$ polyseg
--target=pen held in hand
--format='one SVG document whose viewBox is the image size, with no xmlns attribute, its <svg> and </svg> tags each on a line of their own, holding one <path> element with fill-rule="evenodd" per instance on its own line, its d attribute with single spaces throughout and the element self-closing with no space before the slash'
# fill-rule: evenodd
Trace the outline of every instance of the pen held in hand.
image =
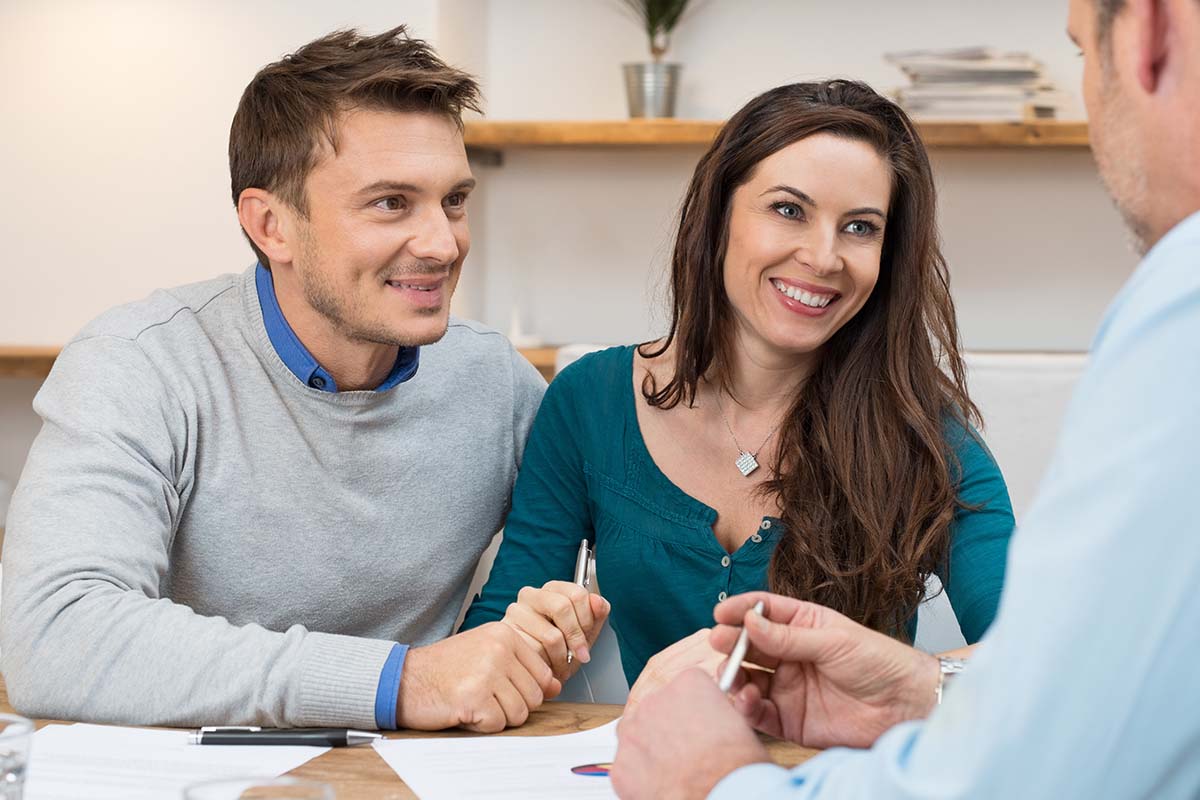
<svg viewBox="0 0 1200 800">
<path fill-rule="evenodd" d="M 573 581 L 577 585 L 587 589 L 590 585 L 590 567 L 592 556 L 592 552 L 588 546 L 588 540 L 585 538 L 581 540 L 577 556 Z M 573 653 L 568 649 L 567 660 L 568 665 L 573 662 Z"/>
<path fill-rule="evenodd" d="M 718 682 L 719 689 L 723 692 L 728 693 L 732 687 L 738 671 L 741 667 L 747 651 L 749 634 L 747 628 L 743 627 Z M 764 609 L 764 603 L 760 600 L 754 605 L 754 613 L 761 615 Z"/>
</svg>

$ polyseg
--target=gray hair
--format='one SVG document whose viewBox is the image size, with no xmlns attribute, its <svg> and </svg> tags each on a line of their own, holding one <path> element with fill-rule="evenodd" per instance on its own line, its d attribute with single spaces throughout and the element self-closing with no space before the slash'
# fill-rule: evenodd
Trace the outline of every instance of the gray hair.
<svg viewBox="0 0 1200 800">
<path fill-rule="evenodd" d="M 1094 0 L 1097 17 L 1098 41 L 1106 42 L 1110 32 L 1113 19 L 1125 6 L 1126 0 Z"/>
</svg>

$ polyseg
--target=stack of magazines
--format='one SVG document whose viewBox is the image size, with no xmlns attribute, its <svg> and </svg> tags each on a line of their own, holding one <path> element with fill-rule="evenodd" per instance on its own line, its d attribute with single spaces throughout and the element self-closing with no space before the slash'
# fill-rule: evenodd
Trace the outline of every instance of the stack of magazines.
<svg viewBox="0 0 1200 800">
<path fill-rule="evenodd" d="M 1024 121 L 1058 118 L 1066 103 L 1066 97 L 1043 75 L 1043 65 L 1025 53 L 999 53 L 991 48 L 974 47 L 948 50 L 921 50 L 886 54 L 885 59 L 903 71 L 913 85 L 896 90 L 897 101 L 914 118 L 930 121 Z"/>
</svg>

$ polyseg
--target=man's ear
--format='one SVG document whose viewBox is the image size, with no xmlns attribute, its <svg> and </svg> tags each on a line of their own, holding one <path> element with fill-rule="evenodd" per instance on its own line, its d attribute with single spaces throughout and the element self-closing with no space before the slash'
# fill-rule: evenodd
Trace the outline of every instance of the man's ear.
<svg viewBox="0 0 1200 800">
<path fill-rule="evenodd" d="M 1168 57 L 1180 55 L 1169 53 L 1168 32 L 1171 22 L 1171 0 L 1129 0 L 1128 13 L 1135 32 L 1136 61 L 1135 66 L 1137 81 L 1142 90 L 1149 94 L 1155 93 L 1159 86 Z"/>
<path fill-rule="evenodd" d="M 237 206 L 237 215 L 242 228 L 255 244 L 268 258 L 272 264 L 292 263 L 294 248 L 292 219 L 294 212 L 277 196 L 268 191 L 256 188 L 247 188 L 241 192 Z"/>
</svg>

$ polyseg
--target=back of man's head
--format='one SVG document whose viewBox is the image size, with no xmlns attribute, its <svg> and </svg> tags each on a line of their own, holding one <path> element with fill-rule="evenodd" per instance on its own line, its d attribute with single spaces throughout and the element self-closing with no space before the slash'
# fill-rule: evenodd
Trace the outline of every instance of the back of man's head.
<svg viewBox="0 0 1200 800">
<path fill-rule="evenodd" d="M 260 70 L 244 91 L 230 129 L 229 152 L 232 196 L 235 207 L 245 188 L 261 188 L 276 195 L 303 216 L 307 213 L 305 181 L 325 145 L 336 153 L 338 116 L 354 108 L 442 114 L 452 119 L 461 127 L 463 110 L 480 111 L 480 91 L 475 78 L 444 63 L 424 40 L 409 38 L 403 25 L 374 36 L 363 36 L 354 30 L 337 31 L 318 39 Z M 251 245 L 260 261 L 268 266 L 268 259 L 251 240 Z"/>
<path fill-rule="evenodd" d="M 1083 92 L 1088 111 L 1092 148 L 1103 177 L 1140 250 L 1144 252 L 1184 218 L 1200 209 L 1200 138 L 1200 120 L 1195 111 L 1195 98 L 1200 89 L 1200 0 L 1072 0 L 1069 28 L 1085 55 Z"/>
</svg>

